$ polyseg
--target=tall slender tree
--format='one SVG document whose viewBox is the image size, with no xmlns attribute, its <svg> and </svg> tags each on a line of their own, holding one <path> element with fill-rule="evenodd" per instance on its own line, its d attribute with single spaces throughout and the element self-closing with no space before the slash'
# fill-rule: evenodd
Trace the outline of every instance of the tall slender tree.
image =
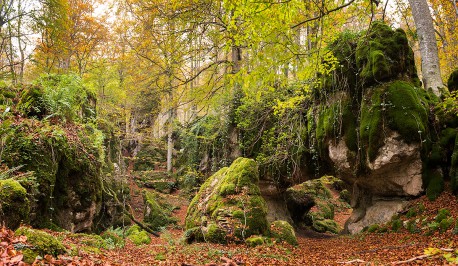
<svg viewBox="0 0 458 266">
<path fill-rule="evenodd" d="M 425 89 L 431 89 L 435 95 L 440 96 L 441 94 L 440 90 L 444 85 L 441 77 L 440 66 L 436 36 L 433 21 L 427 1 L 428 0 L 408 0 L 412 10 L 412 13 L 415 23 L 419 40 L 421 59 L 421 68 L 423 83 Z"/>
</svg>

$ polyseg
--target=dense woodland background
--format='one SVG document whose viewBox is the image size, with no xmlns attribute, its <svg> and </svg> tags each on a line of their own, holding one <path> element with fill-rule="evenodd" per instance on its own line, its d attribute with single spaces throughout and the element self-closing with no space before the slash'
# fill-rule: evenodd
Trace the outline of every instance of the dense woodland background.
<svg viewBox="0 0 458 266">
<path fill-rule="evenodd" d="M 161 244 L 176 248 L 179 241 L 226 244 L 225 248 L 212 246 L 216 253 L 196 259 L 187 258 L 187 251 L 172 254 L 152 248 L 155 261 L 207 263 L 220 258 L 228 265 L 247 263 L 313 264 L 321 260 L 350 260 L 355 254 L 324 257 L 302 256 L 309 236 L 316 246 L 327 245 L 315 240 L 343 233 L 402 231 L 408 235 L 393 235 L 394 241 L 423 232 L 423 236 L 412 239 L 420 249 L 431 248 L 421 254 L 415 249 L 390 257 L 399 261 L 413 256 L 413 260 L 429 258 L 456 262 L 455 245 L 458 224 L 455 194 L 458 190 L 458 2 L 454 0 L 346 0 L 227 1 L 199 0 L 102 1 L 92 0 L 1 0 L 0 10 L 0 220 L 17 235 L 3 228 L 0 234 L 3 243 L 32 242 L 36 249 L 12 247 L 23 252 L 1 256 L 17 264 L 24 258 L 31 264 L 39 254 L 48 263 L 59 265 L 71 261 L 43 256 L 74 252 L 74 264 L 100 259 L 122 264 L 123 259 L 92 257 L 96 252 L 85 247 L 112 249 L 124 247 L 126 235 L 130 237 L 126 252 L 139 252 L 129 244 L 151 243 L 151 236 L 161 236 Z M 275 243 L 285 242 L 303 251 L 284 256 L 253 259 L 248 255 L 229 255 L 228 247 L 238 254 L 242 251 L 229 245 L 244 243 L 250 246 L 271 247 Z M 50 232 L 66 243 L 54 243 L 52 248 L 40 248 L 46 233 L 22 225 L 68 232 Z M 356 240 L 335 237 L 337 249 L 346 241 L 362 247 Z M 274 245 L 276 254 L 290 252 L 288 247 Z M 443 234 L 430 244 L 428 236 Z M 100 236 L 68 233 L 100 233 Z M 441 245 L 446 238 L 452 239 L 448 245 Z M 394 260 L 380 256 L 383 263 Z"/>
</svg>

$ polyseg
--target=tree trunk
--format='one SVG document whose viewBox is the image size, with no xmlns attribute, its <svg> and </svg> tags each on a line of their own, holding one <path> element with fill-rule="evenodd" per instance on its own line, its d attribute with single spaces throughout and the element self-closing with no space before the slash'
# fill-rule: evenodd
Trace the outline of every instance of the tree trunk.
<svg viewBox="0 0 458 266">
<path fill-rule="evenodd" d="M 419 42 L 422 66 L 421 65 L 423 84 L 425 89 L 431 89 L 435 95 L 440 96 L 441 94 L 439 88 L 444 87 L 441 76 L 439 59 L 438 54 L 438 50 L 435 33 L 432 17 L 426 0 L 408 0 L 411 7 L 413 16 L 417 31 Z"/>
<path fill-rule="evenodd" d="M 169 110 L 168 124 L 168 128 L 167 147 L 167 172 L 171 173 L 172 171 L 172 158 L 174 145 L 173 140 L 173 122 L 174 116 L 173 107 L 171 106 Z M 172 97 L 172 93 L 169 94 L 170 99 L 170 101 Z"/>
</svg>

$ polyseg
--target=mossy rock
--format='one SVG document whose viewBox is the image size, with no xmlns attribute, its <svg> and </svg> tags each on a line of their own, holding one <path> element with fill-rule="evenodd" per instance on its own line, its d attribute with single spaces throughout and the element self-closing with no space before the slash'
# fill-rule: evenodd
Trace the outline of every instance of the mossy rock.
<svg viewBox="0 0 458 266">
<path fill-rule="evenodd" d="M 278 241 L 284 241 L 292 245 L 298 245 L 297 238 L 296 238 L 294 229 L 288 222 L 280 220 L 276 220 L 278 221 L 275 221 L 270 224 L 270 228 L 271 236 L 277 240 Z"/>
<path fill-rule="evenodd" d="M 34 209 L 30 212 L 36 214 L 30 222 L 35 227 L 45 227 L 50 216 L 57 226 L 70 230 L 80 231 L 91 230 L 89 220 L 93 220 L 102 201 L 101 167 L 104 153 L 102 145 L 103 137 L 100 132 L 89 126 L 79 126 L 75 128 L 78 132 L 71 142 L 67 137 L 67 133 L 75 135 L 59 125 L 53 125 L 30 119 L 25 119 L 15 126 L 14 135 L 7 138 L 4 154 L 5 162 L 10 168 L 22 165 L 21 171 L 33 171 L 38 185 L 35 192 L 30 190 L 30 196 L 34 196 L 38 203 L 33 205 Z M 87 221 L 76 217 L 76 213 L 88 213 Z M 84 149 L 84 155 L 80 151 Z"/>
<path fill-rule="evenodd" d="M 27 227 L 19 227 L 15 232 L 16 235 L 23 235 L 27 237 L 27 243 L 34 247 L 22 249 L 24 256 L 24 260 L 29 263 L 34 261 L 37 255 L 39 255 L 42 257 L 45 255 L 51 255 L 55 256 L 66 253 L 66 249 L 64 245 L 57 239 L 53 236 L 43 231 L 38 230 Z"/>
<path fill-rule="evenodd" d="M 447 86 L 450 92 L 452 92 L 458 90 L 458 69 L 455 69 L 450 75 L 447 82 Z"/>
<path fill-rule="evenodd" d="M 430 201 L 434 201 L 443 191 L 445 185 L 443 177 L 440 170 L 436 169 L 429 169 L 427 168 L 423 170 L 423 180 L 425 180 L 427 185 L 426 192 L 427 197 Z"/>
<path fill-rule="evenodd" d="M 245 240 L 245 242 L 248 246 L 253 247 L 263 245 L 266 243 L 266 238 L 262 236 L 257 236 L 253 235 L 255 236 L 251 236 Z"/>
<path fill-rule="evenodd" d="M 130 227 L 127 232 L 127 238 L 131 240 L 135 245 L 140 245 L 149 244 L 151 243 L 151 239 L 148 233 L 140 228 L 138 225 L 134 225 Z"/>
<path fill-rule="evenodd" d="M 328 187 L 335 189 L 337 187 L 341 188 L 341 180 L 331 176 L 323 176 L 321 178 L 307 181 L 301 184 L 291 187 L 286 190 L 286 204 L 294 222 L 299 224 L 305 221 L 305 224 L 312 225 L 313 221 L 319 219 L 332 219 L 334 215 L 335 203 L 332 197 L 332 193 Z M 313 211 L 310 210 L 314 207 Z"/>
<path fill-rule="evenodd" d="M 421 88 L 415 87 L 412 83 L 401 81 L 395 81 L 373 88 L 367 95 L 361 106 L 360 137 L 363 150 L 368 159 L 372 161 L 377 157 L 379 149 L 383 144 L 384 137 L 382 128 L 385 124 L 390 129 L 399 133 L 404 141 L 409 144 L 414 143 L 419 143 L 429 137 L 428 120 L 429 101 Z"/>
<path fill-rule="evenodd" d="M 338 225 L 335 220 L 329 219 L 319 219 L 321 220 L 317 220 L 313 221 L 312 227 L 315 231 L 323 233 L 326 232 L 330 232 L 336 234 L 340 232 L 340 229 Z"/>
<path fill-rule="evenodd" d="M 163 227 L 167 225 L 172 224 L 178 221 L 172 217 L 171 211 L 164 207 L 160 205 L 156 194 L 143 190 L 143 196 L 145 204 L 144 217 L 144 221 L 154 230 L 159 230 Z"/>
<path fill-rule="evenodd" d="M 30 206 L 29 201 L 27 197 L 27 191 L 19 182 L 12 179 L 7 179 L 5 180 L 0 180 L 0 220 L 4 222 L 6 226 L 10 228 L 15 229 L 19 227 L 21 223 L 27 223 L 29 219 Z"/>
<path fill-rule="evenodd" d="M 200 242 L 199 232 L 196 228 L 200 228 L 206 240 L 219 243 L 224 243 L 233 241 L 238 242 L 244 242 L 246 238 L 252 235 L 262 235 L 268 232 L 268 225 L 266 217 L 267 213 L 267 206 L 263 198 L 261 197 L 259 188 L 257 184 L 259 180 L 257 163 L 254 160 L 245 158 L 239 158 L 234 161 L 230 167 L 223 168 L 207 179 L 189 205 L 186 218 L 186 229 L 192 229 L 194 233 L 190 232 L 189 237 Z"/>
<path fill-rule="evenodd" d="M 413 51 L 409 45 L 406 33 L 401 29 L 394 30 L 387 25 L 380 21 L 374 21 L 365 36 L 359 40 L 356 49 L 356 66 L 360 70 L 359 75 L 363 84 L 367 87 L 371 85 L 393 79 L 406 78 L 413 80 L 419 85 L 419 81 L 416 71 Z"/>
</svg>

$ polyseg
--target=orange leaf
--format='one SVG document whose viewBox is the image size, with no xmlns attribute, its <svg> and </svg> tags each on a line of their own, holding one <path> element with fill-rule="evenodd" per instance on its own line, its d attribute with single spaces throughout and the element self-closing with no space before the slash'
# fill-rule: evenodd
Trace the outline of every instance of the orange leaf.
<svg viewBox="0 0 458 266">
<path fill-rule="evenodd" d="M 11 258 L 10 263 L 16 263 L 22 261 L 23 257 L 23 256 L 24 255 L 20 254 L 18 255 L 17 255 Z"/>
</svg>

